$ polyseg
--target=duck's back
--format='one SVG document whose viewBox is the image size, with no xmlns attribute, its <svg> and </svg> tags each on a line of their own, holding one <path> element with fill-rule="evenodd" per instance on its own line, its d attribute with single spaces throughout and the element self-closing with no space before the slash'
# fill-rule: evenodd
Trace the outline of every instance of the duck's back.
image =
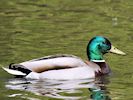
<svg viewBox="0 0 133 100">
<path fill-rule="evenodd" d="M 48 70 L 57 69 L 61 69 L 70 68 L 77 67 L 86 66 L 86 63 L 81 59 L 75 56 L 71 55 L 64 54 L 62 55 L 56 55 L 48 56 L 36 59 L 35 59 L 28 61 L 20 63 L 20 65 L 21 65 L 32 71 L 36 72 L 40 72 L 38 73 L 43 72 Z"/>
</svg>

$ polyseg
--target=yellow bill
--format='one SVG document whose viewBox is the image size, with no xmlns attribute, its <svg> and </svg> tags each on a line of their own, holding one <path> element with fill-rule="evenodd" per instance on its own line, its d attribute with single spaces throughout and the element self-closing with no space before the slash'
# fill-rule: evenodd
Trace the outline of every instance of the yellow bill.
<svg viewBox="0 0 133 100">
<path fill-rule="evenodd" d="M 127 54 L 123 52 L 112 45 L 110 51 L 112 53 L 123 55 L 125 55 Z"/>
</svg>

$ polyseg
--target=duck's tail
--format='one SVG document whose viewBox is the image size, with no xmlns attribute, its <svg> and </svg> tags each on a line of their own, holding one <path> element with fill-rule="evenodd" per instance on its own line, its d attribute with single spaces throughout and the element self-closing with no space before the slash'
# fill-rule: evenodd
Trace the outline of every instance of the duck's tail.
<svg viewBox="0 0 133 100">
<path fill-rule="evenodd" d="M 31 70 L 24 68 L 24 66 L 17 64 L 11 64 L 10 63 L 9 68 L 2 67 L 4 70 L 10 74 L 17 76 L 21 76 L 22 77 L 28 75 L 31 71 Z"/>
</svg>

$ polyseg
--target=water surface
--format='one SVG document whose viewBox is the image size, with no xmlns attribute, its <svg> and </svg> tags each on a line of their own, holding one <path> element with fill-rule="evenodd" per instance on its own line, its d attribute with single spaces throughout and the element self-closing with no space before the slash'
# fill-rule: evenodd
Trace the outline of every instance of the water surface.
<svg viewBox="0 0 133 100">
<path fill-rule="evenodd" d="M 48 80 L 39 81 L 37 80 L 33 80 L 17 79 L 3 71 L 1 68 L 0 73 L 1 73 L 0 78 L 1 79 L 0 86 L 0 98 L 4 100 L 20 100 L 20 98 L 23 100 L 43 100 L 62 99 L 73 99 L 87 100 L 90 98 L 96 99 L 93 97 L 104 95 L 103 97 L 108 97 L 114 100 L 133 100 L 133 71 L 132 67 L 133 53 L 133 28 L 133 1 L 131 0 L 71 0 L 61 1 L 63 0 L 24 0 L 20 1 L 16 0 L 1 0 L 0 5 L 0 66 L 6 66 L 12 63 L 19 63 L 23 61 L 58 53 L 72 54 L 80 57 L 83 59 L 87 59 L 86 52 L 86 46 L 88 42 L 93 36 L 100 35 L 107 37 L 112 43 L 114 45 L 123 51 L 127 53 L 127 56 L 121 56 L 110 54 L 105 55 L 105 58 L 110 66 L 112 70 L 112 75 L 107 78 L 108 81 L 106 85 L 105 78 L 104 81 L 100 81 L 104 87 L 102 89 L 99 85 L 99 81 L 93 79 L 83 80 L 62 81 Z M 91 84 L 96 85 L 91 88 Z M 99 92 L 94 93 L 95 89 Z M 65 87 L 69 87 L 68 89 L 64 88 Z M 104 98 L 100 100 L 104 100 Z"/>
</svg>

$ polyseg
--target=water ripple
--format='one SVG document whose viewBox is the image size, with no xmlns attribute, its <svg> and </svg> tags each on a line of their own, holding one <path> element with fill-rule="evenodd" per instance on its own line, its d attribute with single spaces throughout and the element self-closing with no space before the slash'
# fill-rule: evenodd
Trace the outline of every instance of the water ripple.
<svg viewBox="0 0 133 100">
<path fill-rule="evenodd" d="M 96 79 L 91 79 L 73 80 L 47 80 L 49 79 L 43 80 L 31 80 L 15 78 L 16 79 L 11 79 L 5 84 L 6 88 L 14 90 L 21 90 L 31 92 L 35 94 L 36 95 L 46 96 L 47 97 L 61 99 L 77 100 L 85 98 L 87 98 L 87 96 L 85 96 L 83 95 L 86 90 L 90 96 L 88 97 L 92 98 L 100 98 L 98 97 L 102 98 L 97 100 L 111 100 L 109 99 L 103 99 L 104 96 L 104 98 L 108 97 L 105 92 L 107 91 L 104 83 L 108 81 L 102 81 L 104 80 L 100 78 Z M 14 95 L 16 94 L 11 94 Z"/>
</svg>

